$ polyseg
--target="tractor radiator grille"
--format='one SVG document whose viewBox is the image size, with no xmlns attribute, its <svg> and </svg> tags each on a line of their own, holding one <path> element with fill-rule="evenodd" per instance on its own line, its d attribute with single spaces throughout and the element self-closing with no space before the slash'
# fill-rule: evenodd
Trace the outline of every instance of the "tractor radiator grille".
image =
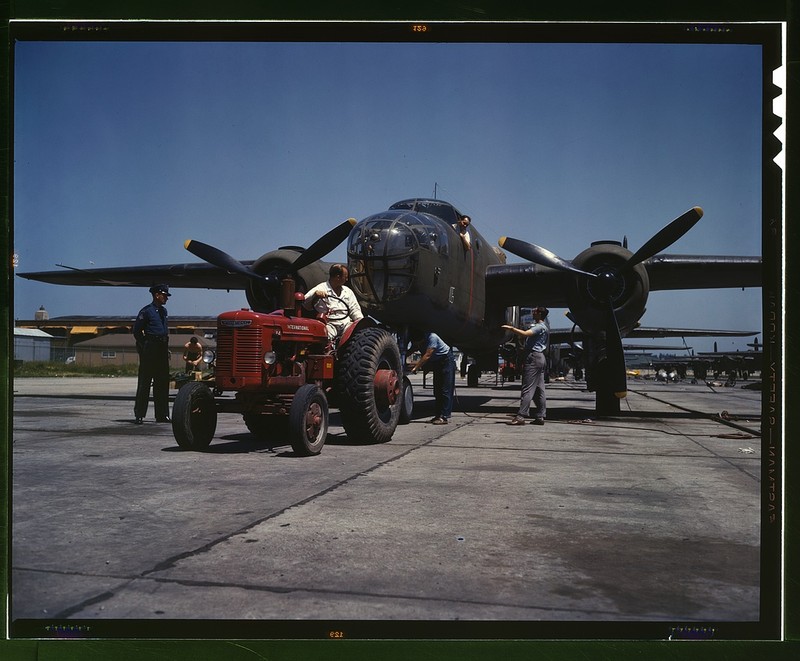
<svg viewBox="0 0 800 661">
<path fill-rule="evenodd" d="M 262 356 L 261 333 L 259 328 L 248 328 L 240 329 L 218 328 L 217 347 L 216 370 L 220 375 L 241 376 L 253 375 L 260 376 L 262 367 Z"/>
</svg>

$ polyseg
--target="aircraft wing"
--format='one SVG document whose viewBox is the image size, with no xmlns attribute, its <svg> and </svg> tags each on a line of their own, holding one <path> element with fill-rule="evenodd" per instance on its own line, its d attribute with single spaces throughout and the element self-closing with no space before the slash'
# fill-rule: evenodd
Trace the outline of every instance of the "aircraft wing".
<svg viewBox="0 0 800 661">
<path fill-rule="evenodd" d="M 717 352 L 698 352 L 696 355 L 701 358 L 716 357 L 728 357 L 745 358 L 760 357 L 764 355 L 764 353 L 760 351 L 719 351 Z"/>
<path fill-rule="evenodd" d="M 627 342 L 623 342 L 623 348 L 625 352 L 641 352 L 664 351 L 688 351 L 693 347 L 686 346 L 664 345 L 656 345 L 632 344 Z"/>
<path fill-rule="evenodd" d="M 647 269 L 650 291 L 719 288 L 761 287 L 762 283 L 762 257 L 744 256 L 719 256 L 659 254 L 641 263 Z M 539 305 L 550 307 L 569 307 L 566 293 L 574 276 L 567 272 L 532 263 L 512 263 L 488 266 L 486 273 L 487 298 L 504 307 L 514 305 L 526 306 Z"/>
<path fill-rule="evenodd" d="M 623 342 L 623 350 L 626 352 L 632 352 L 651 351 L 655 350 L 664 351 L 670 350 L 677 351 L 682 351 L 689 350 L 693 347 L 670 345 L 649 345 L 631 344 L 627 342 Z M 570 349 L 576 346 L 580 347 L 580 341 L 576 341 L 574 345 L 567 342 L 550 343 L 549 347 L 556 347 L 562 349 Z"/>
<path fill-rule="evenodd" d="M 248 278 L 242 275 L 229 273 L 223 269 L 207 263 L 178 264 L 82 269 L 60 265 L 62 270 L 21 273 L 16 275 L 24 278 L 59 285 L 148 287 L 156 283 L 168 285 L 172 288 L 191 288 L 233 290 L 246 288 Z M 247 266 L 253 264 L 252 260 L 241 262 Z"/>
<path fill-rule="evenodd" d="M 742 337 L 759 335 L 761 331 L 752 331 L 708 329 L 662 328 L 658 327 L 637 327 L 630 331 L 626 336 L 628 338 L 653 338 L 676 337 Z"/>
<path fill-rule="evenodd" d="M 762 286 L 762 261 L 761 257 L 737 256 L 666 255 L 661 254 L 644 261 L 643 264 L 647 270 L 651 291 L 666 290 L 720 288 L 757 287 Z"/>
<path fill-rule="evenodd" d="M 745 337 L 758 335 L 761 331 L 753 331 L 701 329 L 671 328 L 661 327 L 636 327 L 627 334 L 625 338 L 664 338 L 673 337 L 677 338 L 692 337 Z M 549 337 L 551 344 L 560 343 L 568 343 L 581 340 L 583 336 L 581 329 L 577 327 L 573 329 L 551 329 Z"/>
</svg>

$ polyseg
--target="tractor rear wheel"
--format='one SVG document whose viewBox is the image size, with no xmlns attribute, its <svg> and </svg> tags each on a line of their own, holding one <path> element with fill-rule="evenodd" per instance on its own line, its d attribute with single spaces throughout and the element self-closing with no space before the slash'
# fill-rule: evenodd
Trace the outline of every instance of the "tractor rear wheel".
<svg viewBox="0 0 800 661">
<path fill-rule="evenodd" d="M 383 443 L 390 440 L 399 421 L 403 400 L 402 393 L 402 367 L 397 343 L 389 332 L 379 327 L 369 327 L 355 332 L 345 345 L 340 348 L 336 386 L 343 427 L 350 439 L 363 443 Z"/>
</svg>

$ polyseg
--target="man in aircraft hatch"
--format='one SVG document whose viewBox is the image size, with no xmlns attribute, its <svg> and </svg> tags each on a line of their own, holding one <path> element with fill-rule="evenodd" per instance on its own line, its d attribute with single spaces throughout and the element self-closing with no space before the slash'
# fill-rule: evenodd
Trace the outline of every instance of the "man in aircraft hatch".
<svg viewBox="0 0 800 661">
<path fill-rule="evenodd" d="M 453 228 L 457 231 L 462 241 L 465 250 L 469 250 L 471 247 L 471 239 L 469 229 L 471 222 L 471 218 L 467 215 L 462 215 L 459 219 L 457 223 L 453 224 Z"/>
<path fill-rule="evenodd" d="M 330 267 L 328 280 L 310 289 L 303 304 L 306 309 L 314 309 L 318 313 L 318 317 L 325 323 L 329 341 L 333 343 L 340 338 L 347 326 L 362 319 L 364 316 L 354 292 L 345 284 L 350 276 L 346 265 L 340 264 L 335 264 Z"/>
</svg>

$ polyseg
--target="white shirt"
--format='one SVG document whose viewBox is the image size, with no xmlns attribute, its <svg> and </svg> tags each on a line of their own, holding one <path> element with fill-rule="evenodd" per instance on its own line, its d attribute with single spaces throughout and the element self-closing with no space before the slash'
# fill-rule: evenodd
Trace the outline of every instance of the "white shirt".
<svg viewBox="0 0 800 661">
<path fill-rule="evenodd" d="M 344 284 L 341 289 L 341 293 L 337 295 L 332 288 L 328 280 L 310 289 L 311 295 L 305 300 L 305 307 L 309 310 L 312 306 L 316 311 L 327 315 L 327 323 L 339 324 L 343 322 L 356 322 L 364 317 L 357 299 L 353 291 Z M 325 289 L 327 297 L 316 297 L 312 294 L 319 289 Z"/>
</svg>

